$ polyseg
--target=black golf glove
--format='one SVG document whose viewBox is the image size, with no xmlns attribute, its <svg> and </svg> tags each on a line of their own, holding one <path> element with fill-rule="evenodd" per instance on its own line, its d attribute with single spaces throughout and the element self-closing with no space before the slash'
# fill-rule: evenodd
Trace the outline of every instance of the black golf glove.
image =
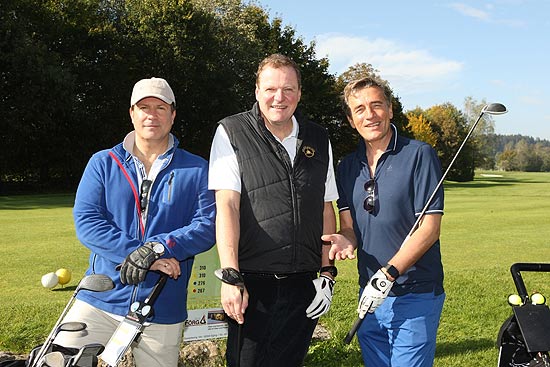
<svg viewBox="0 0 550 367">
<path fill-rule="evenodd" d="M 158 257 L 158 255 L 153 251 L 154 242 L 147 242 L 129 254 L 123 262 L 120 271 L 120 279 L 123 284 L 135 285 L 143 281 L 149 268 Z"/>
</svg>

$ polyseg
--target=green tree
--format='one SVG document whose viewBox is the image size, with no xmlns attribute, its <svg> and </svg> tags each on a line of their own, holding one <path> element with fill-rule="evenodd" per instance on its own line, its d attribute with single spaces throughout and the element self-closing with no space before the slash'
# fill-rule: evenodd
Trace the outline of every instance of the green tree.
<svg viewBox="0 0 550 367">
<path fill-rule="evenodd" d="M 415 139 L 425 142 L 429 144 L 434 148 L 437 144 L 437 134 L 433 130 L 430 123 L 424 118 L 423 114 L 416 114 L 413 112 L 406 113 L 409 123 L 407 127 L 412 133 Z"/>
<path fill-rule="evenodd" d="M 505 149 L 503 152 L 497 155 L 497 167 L 505 171 L 514 171 L 518 170 L 518 166 L 516 160 L 516 154 L 515 150 L 511 149 Z"/>
<path fill-rule="evenodd" d="M 359 136 L 355 130 L 351 127 L 343 111 L 343 91 L 346 85 L 351 81 L 365 77 L 370 77 L 376 79 L 386 86 L 392 97 L 392 105 L 393 117 L 392 122 L 397 128 L 400 134 L 405 136 L 412 137 L 412 133 L 408 130 L 408 117 L 404 114 L 402 105 L 399 98 L 390 87 L 389 82 L 383 79 L 378 75 L 379 71 L 374 68 L 371 64 L 365 63 L 357 63 L 338 76 L 335 81 L 334 87 L 338 93 L 341 107 L 341 117 L 335 133 L 339 138 L 339 144 L 335 149 L 335 154 L 341 156 L 355 150 Z"/>
<path fill-rule="evenodd" d="M 486 169 L 493 169 L 495 166 L 495 161 L 497 145 L 496 136 L 494 130 L 494 120 L 492 116 L 484 113 L 483 116 L 479 121 L 470 138 L 472 147 L 474 150 L 474 166 Z M 473 97 L 469 96 L 465 98 L 464 105 L 464 113 L 469 126 L 473 125 L 479 116 L 483 107 L 488 104 L 485 99 L 477 102 Z"/>
<path fill-rule="evenodd" d="M 537 172 L 541 170 L 542 164 L 542 160 L 536 153 L 533 146 L 529 145 L 525 139 L 521 139 L 516 145 L 515 148 L 517 164 L 520 171 L 533 172 Z"/>
<path fill-rule="evenodd" d="M 444 104 L 433 106 L 425 111 L 425 115 L 438 137 L 438 140 L 435 148 L 441 161 L 443 169 L 446 170 L 458 150 L 462 144 L 468 132 L 465 115 L 449 102 Z M 474 174 L 473 148 L 469 142 L 466 142 L 448 174 L 447 179 L 461 182 L 473 180 Z"/>
<path fill-rule="evenodd" d="M 66 187 L 74 187 L 89 157 L 95 151 L 113 146 L 132 128 L 128 114 L 131 87 L 137 80 L 154 76 L 167 78 L 174 90 L 178 105 L 174 132 L 186 148 L 207 158 L 216 122 L 226 116 L 250 108 L 254 101 L 255 73 L 259 60 L 274 52 L 284 53 L 296 60 L 303 70 L 302 108 L 313 120 L 325 125 L 334 136 L 335 151 L 343 140 L 338 134 L 342 119 L 334 76 L 328 73 L 328 60 L 315 58 L 315 43 L 306 45 L 291 27 L 282 27 L 282 20 L 276 17 L 270 24 L 268 13 L 258 5 L 234 0 L 72 0 L 69 5 L 65 0 L 48 0 L 38 3 L 31 0 L 5 0 L 0 18 L 0 60 L 3 66 L 0 97 L 10 112 L 4 120 L 12 129 L 2 129 L 1 137 L 7 151 L 0 165 L 0 177 L 24 181 L 37 176 L 43 182 L 62 179 Z"/>
<path fill-rule="evenodd" d="M 2 65 L 0 98 L 6 110 L 2 123 L 6 128 L 1 129 L 0 136 L 3 146 L 0 174 L 16 182 L 45 182 L 61 176 L 72 163 L 72 157 L 61 148 L 72 143 L 68 136 L 74 129 L 71 113 L 76 82 L 74 75 L 63 61 L 63 56 L 55 46 L 61 41 L 59 36 L 65 33 L 66 24 L 60 17 L 46 8 L 37 5 L 32 1 L 22 0 L 18 1 L 4 1 L 0 15 L 0 61 Z"/>
</svg>

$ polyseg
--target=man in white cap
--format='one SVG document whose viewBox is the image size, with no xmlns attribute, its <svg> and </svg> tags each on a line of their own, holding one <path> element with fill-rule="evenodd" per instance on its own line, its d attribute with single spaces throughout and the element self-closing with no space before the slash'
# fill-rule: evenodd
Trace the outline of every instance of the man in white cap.
<svg viewBox="0 0 550 367">
<path fill-rule="evenodd" d="M 207 183 L 208 164 L 204 159 L 177 147 L 179 142 L 170 132 L 176 115 L 174 94 L 166 80 L 159 78 L 138 80 L 132 92 L 129 111 L 134 130 L 125 137 L 124 141 L 111 149 L 101 151 L 93 155 L 85 170 L 77 191 L 73 213 L 77 237 L 91 252 L 87 274 L 98 273 L 107 275 L 115 282 L 115 289 L 105 292 L 80 291 L 74 304 L 63 321 L 84 321 L 88 326 L 83 332 L 59 333 L 55 343 L 68 347 L 79 348 L 88 343 L 106 344 L 134 301 L 142 302 L 150 295 L 162 272 L 170 277 L 153 305 L 154 315 L 147 322 L 138 343 L 133 346 L 132 352 L 138 367 L 157 367 L 177 366 L 184 321 L 187 317 L 186 303 L 188 283 L 192 268 L 194 256 L 211 248 L 215 241 L 215 204 L 213 192 L 208 190 Z"/>
</svg>

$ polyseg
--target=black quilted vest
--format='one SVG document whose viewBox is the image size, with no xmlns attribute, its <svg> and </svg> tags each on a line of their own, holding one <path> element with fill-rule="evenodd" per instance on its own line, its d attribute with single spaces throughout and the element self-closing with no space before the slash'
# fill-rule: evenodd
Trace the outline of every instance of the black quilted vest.
<svg viewBox="0 0 550 367">
<path fill-rule="evenodd" d="M 239 266 L 242 272 L 289 273 L 311 271 L 318 271 L 321 264 L 321 243 L 325 186 L 329 157 L 328 153 L 329 143 L 326 129 L 295 114 L 299 125 L 297 152 L 293 167 L 285 149 L 266 128 L 256 102 L 252 110 L 228 117 L 220 121 L 228 135 L 237 157 L 241 175 L 241 180 Z"/>
</svg>

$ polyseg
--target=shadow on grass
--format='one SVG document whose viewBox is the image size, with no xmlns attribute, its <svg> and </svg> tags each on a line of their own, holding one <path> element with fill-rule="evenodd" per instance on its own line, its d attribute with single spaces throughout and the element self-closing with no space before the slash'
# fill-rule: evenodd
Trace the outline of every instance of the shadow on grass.
<svg viewBox="0 0 550 367">
<path fill-rule="evenodd" d="M 492 340 L 484 338 L 483 339 L 479 339 L 463 340 L 455 342 L 437 342 L 436 356 L 441 357 L 457 355 L 461 355 L 465 352 L 469 353 L 479 351 L 483 351 L 496 348 L 496 340 Z"/>
<path fill-rule="evenodd" d="M 500 183 L 488 182 L 463 182 L 445 181 L 443 185 L 445 190 L 459 189 L 464 188 L 481 188 L 500 187 L 511 186 L 515 184 L 511 182 L 507 183 L 498 182 Z"/>
<path fill-rule="evenodd" d="M 74 194 L 51 194 L 47 195 L 24 195 L 0 196 L 0 210 L 20 210 L 43 209 L 49 209 L 73 207 L 74 203 Z"/>
<path fill-rule="evenodd" d="M 77 286 L 75 284 L 74 286 L 70 286 L 59 288 L 52 289 L 52 291 L 57 292 L 72 292 L 76 290 Z"/>
</svg>

